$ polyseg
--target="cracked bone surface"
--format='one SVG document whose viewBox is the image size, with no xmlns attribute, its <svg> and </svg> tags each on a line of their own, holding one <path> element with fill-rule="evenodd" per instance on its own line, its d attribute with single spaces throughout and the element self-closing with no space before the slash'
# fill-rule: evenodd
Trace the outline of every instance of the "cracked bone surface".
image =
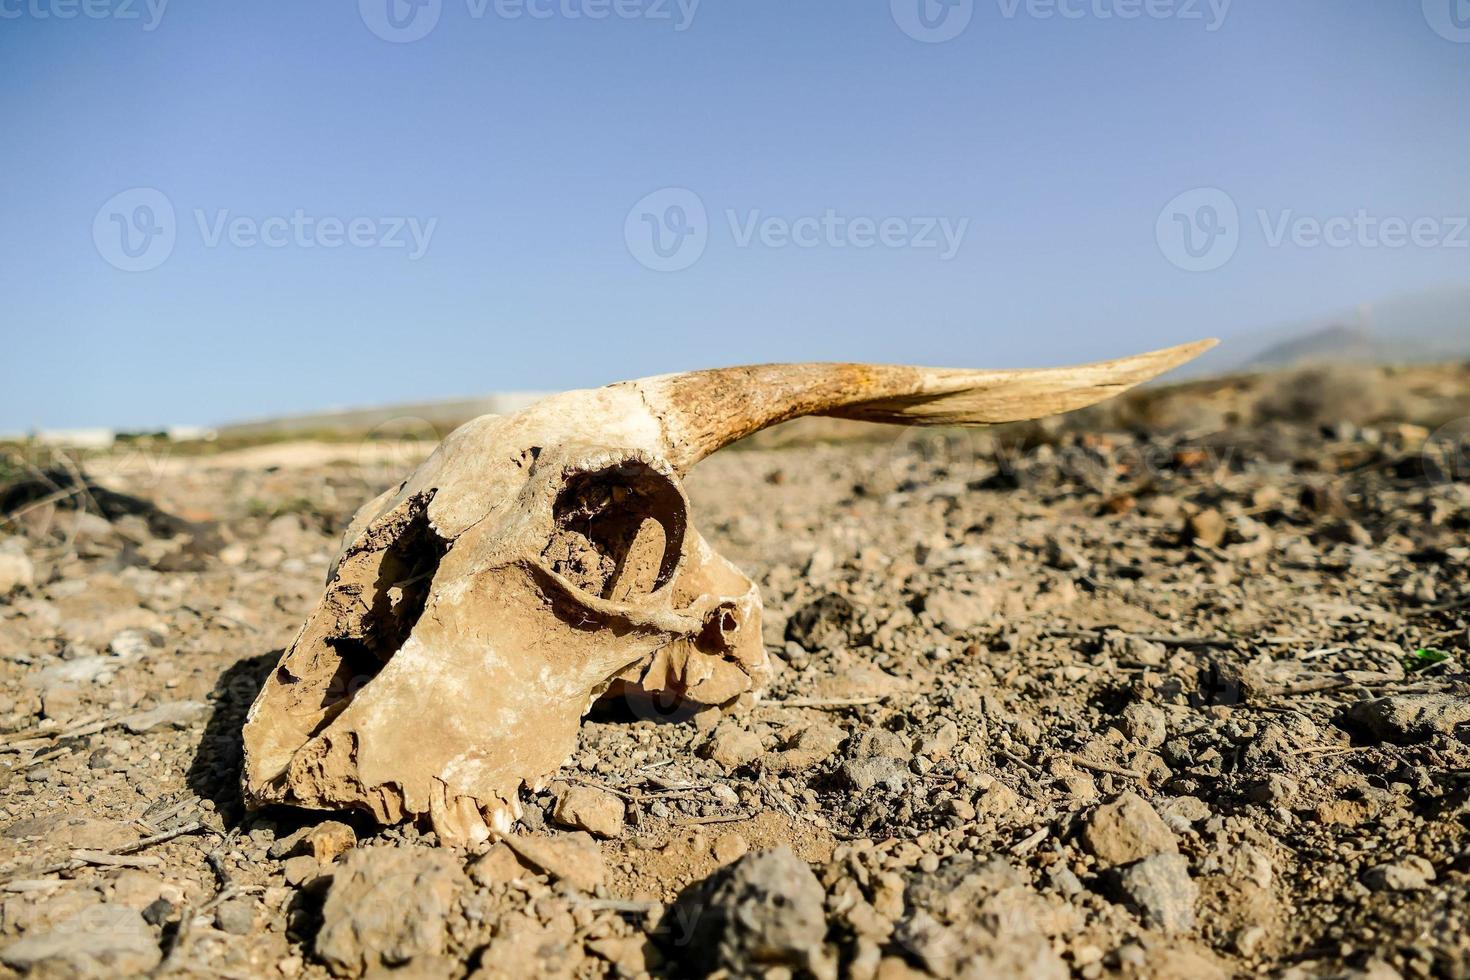
<svg viewBox="0 0 1470 980">
<path fill-rule="evenodd" d="M 1037 418 L 1093 404 L 1181 364 L 1212 345 L 1207 341 L 1093 365 L 1025 371 L 975 371 L 850 364 L 765 365 L 667 375 L 549 397 L 511 416 L 483 416 L 457 428 L 407 480 L 364 506 L 352 520 L 320 601 L 261 689 L 244 726 L 246 802 L 367 811 L 384 824 L 426 816 L 443 843 L 476 842 L 507 831 L 520 814 L 519 792 L 554 773 L 575 748 L 580 718 L 606 693 L 712 706 L 761 688 L 771 673 L 760 630 L 761 602 L 754 583 L 710 547 L 692 526 L 681 479 L 699 459 L 763 427 L 809 414 L 913 425 L 978 425 Z"/>
</svg>

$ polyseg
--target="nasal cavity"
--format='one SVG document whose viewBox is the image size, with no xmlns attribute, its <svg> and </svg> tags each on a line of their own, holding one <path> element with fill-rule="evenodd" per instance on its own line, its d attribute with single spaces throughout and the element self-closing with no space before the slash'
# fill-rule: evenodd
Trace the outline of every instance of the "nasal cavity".
<svg viewBox="0 0 1470 980">
<path fill-rule="evenodd" d="M 659 589 L 671 579 L 681 553 L 687 518 L 683 496 L 670 478 L 640 460 L 625 460 L 615 465 L 571 473 L 558 493 L 553 506 L 554 531 L 542 556 L 550 567 L 584 591 L 608 600 L 629 601 Z"/>
</svg>

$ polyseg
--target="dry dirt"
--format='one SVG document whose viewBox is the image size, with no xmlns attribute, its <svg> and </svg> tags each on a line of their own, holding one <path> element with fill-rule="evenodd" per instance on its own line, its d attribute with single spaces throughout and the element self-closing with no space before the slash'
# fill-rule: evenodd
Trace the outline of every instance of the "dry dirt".
<svg viewBox="0 0 1470 980">
<path fill-rule="evenodd" d="M 951 976 L 1470 976 L 1470 572 L 1470 470 L 1461 452 L 1464 367 L 1407 374 L 1364 371 L 1202 386 L 1143 397 L 1057 425 L 994 433 L 855 431 L 785 430 L 702 463 L 688 485 L 705 536 L 760 584 L 778 677 L 766 693 L 688 719 L 627 703 L 585 721 L 578 751 L 544 793 L 528 797 L 517 839 L 470 853 L 442 848 L 416 826 L 378 828 L 354 815 L 241 808 L 239 727 L 261 681 L 313 605 L 347 517 L 412 466 L 420 445 L 278 445 L 199 459 L 147 446 L 84 461 L 89 490 L 57 456 L 26 448 L 11 456 L 0 496 L 0 672 L 0 975 L 405 976 Z"/>
</svg>

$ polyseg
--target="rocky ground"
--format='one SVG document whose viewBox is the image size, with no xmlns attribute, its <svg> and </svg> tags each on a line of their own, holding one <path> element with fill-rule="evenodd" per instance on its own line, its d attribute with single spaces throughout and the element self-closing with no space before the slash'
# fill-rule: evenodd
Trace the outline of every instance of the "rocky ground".
<svg viewBox="0 0 1470 980">
<path fill-rule="evenodd" d="M 991 434 L 891 430 L 829 445 L 773 440 L 714 456 L 689 481 L 702 532 L 762 585 L 767 643 L 782 668 L 767 693 L 680 721 L 628 704 L 587 720 L 578 750 L 510 838 L 470 853 L 442 847 L 416 826 L 380 828 L 349 814 L 243 810 L 238 793 L 240 722 L 260 683 L 317 598 L 337 538 L 353 510 L 413 466 L 413 447 L 344 444 L 181 457 L 149 446 L 73 463 L 33 449 L 11 455 L 0 495 L 0 698 L 0 974 L 75 975 L 586 977 L 746 975 L 837 977 L 1470 976 L 1470 634 L 1470 481 L 1455 422 L 1425 445 L 1450 401 L 1400 404 L 1395 376 L 1316 380 L 1141 400 L 1067 425 Z"/>
</svg>

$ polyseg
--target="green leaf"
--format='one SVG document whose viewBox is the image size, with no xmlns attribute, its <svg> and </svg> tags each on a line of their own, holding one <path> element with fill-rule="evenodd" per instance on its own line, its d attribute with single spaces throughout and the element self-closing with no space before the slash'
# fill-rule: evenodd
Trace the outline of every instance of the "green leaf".
<svg viewBox="0 0 1470 980">
<path fill-rule="evenodd" d="M 1433 648 L 1420 648 L 1403 658 L 1402 662 L 1405 670 L 1410 673 L 1421 671 L 1432 665 L 1452 659 L 1453 655 L 1449 652 Z"/>
</svg>

